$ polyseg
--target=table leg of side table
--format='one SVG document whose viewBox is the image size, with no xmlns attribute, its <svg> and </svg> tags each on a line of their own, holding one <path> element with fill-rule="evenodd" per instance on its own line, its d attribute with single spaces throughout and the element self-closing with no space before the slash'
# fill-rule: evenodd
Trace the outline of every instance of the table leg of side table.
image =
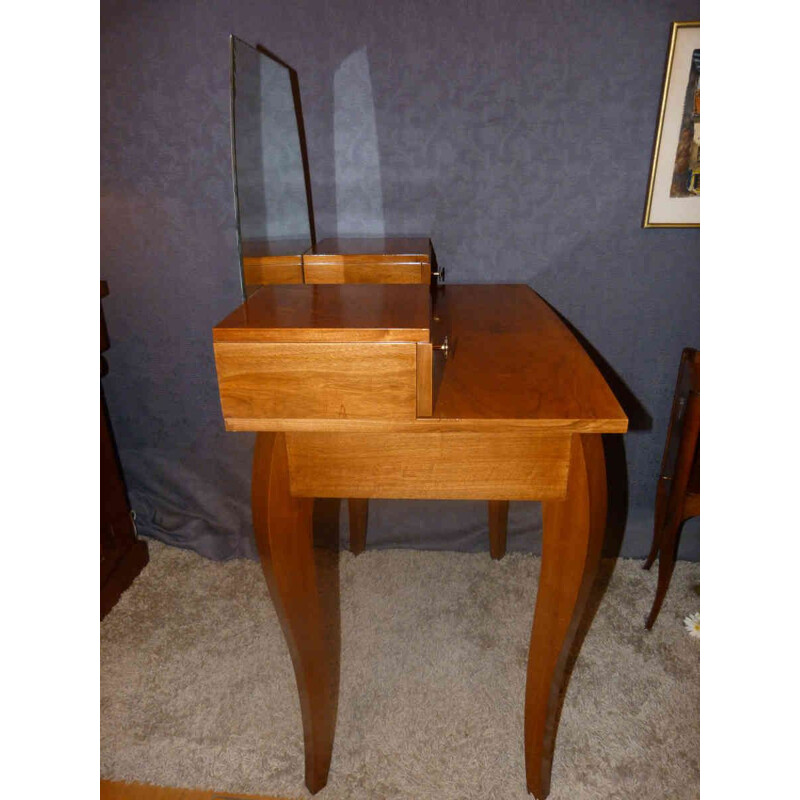
<svg viewBox="0 0 800 800">
<path fill-rule="evenodd" d="M 349 521 L 349 535 L 350 549 L 353 555 L 360 555 L 364 550 L 366 545 L 366 541 L 368 518 L 368 499 L 354 498 L 348 499 Z"/>
<path fill-rule="evenodd" d="M 340 645 L 337 626 L 330 624 L 323 592 L 325 562 L 323 554 L 315 553 L 312 526 L 313 499 L 292 497 L 290 493 L 288 459 L 284 434 L 258 433 L 254 455 L 252 490 L 252 510 L 255 535 L 267 584 L 280 620 L 293 663 L 300 700 L 304 735 L 306 786 L 314 794 L 327 783 L 337 714 Z"/>
<path fill-rule="evenodd" d="M 506 551 L 507 529 L 509 506 L 508 501 L 488 501 L 489 536 L 490 540 L 490 554 L 493 559 L 498 560 L 503 558 Z"/>
<path fill-rule="evenodd" d="M 565 686 L 565 666 L 598 568 L 605 527 L 607 499 L 605 462 L 601 437 L 597 434 L 575 434 L 572 438 L 567 494 L 563 501 L 546 501 L 542 503 L 543 523 L 542 565 L 531 637 L 527 675 L 525 711 L 525 754 L 527 789 L 539 800 L 543 800 L 549 793 L 554 746 Z"/>
</svg>

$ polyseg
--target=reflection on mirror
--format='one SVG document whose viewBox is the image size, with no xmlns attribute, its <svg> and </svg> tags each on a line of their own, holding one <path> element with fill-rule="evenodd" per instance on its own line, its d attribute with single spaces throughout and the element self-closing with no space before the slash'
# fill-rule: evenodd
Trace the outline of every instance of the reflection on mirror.
<svg viewBox="0 0 800 800">
<path fill-rule="evenodd" d="M 315 244 L 308 177 L 296 75 L 291 68 L 261 48 L 255 48 L 232 35 L 231 40 L 231 97 L 233 173 L 243 290 L 246 296 L 263 283 L 302 283 L 301 254 Z"/>
</svg>

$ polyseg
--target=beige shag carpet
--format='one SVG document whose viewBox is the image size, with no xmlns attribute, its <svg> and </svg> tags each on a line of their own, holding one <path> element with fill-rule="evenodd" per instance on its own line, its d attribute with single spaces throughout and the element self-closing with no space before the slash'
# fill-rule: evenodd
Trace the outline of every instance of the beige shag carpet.
<svg viewBox="0 0 800 800">
<path fill-rule="evenodd" d="M 357 558 L 344 551 L 340 557 L 342 662 L 338 723 L 329 783 L 317 796 L 322 800 L 405 798 L 417 800 L 513 800 L 526 798 L 522 742 L 525 669 L 540 558 L 513 553 L 494 563 L 487 554 L 369 550 Z M 258 564 L 250 561 L 216 562 L 150 541 L 151 562 L 101 625 L 101 774 L 103 778 L 228 791 L 310 797 L 303 783 L 303 750 L 299 706 L 290 659 Z M 699 796 L 699 642 L 685 633 L 682 618 L 699 609 L 699 565 L 679 561 L 661 613 L 652 633 L 642 627 L 655 591 L 655 571 L 644 572 L 639 561 L 621 560 L 603 563 L 606 588 L 573 670 L 557 738 L 550 797 L 554 800 L 695 799 Z"/>
</svg>

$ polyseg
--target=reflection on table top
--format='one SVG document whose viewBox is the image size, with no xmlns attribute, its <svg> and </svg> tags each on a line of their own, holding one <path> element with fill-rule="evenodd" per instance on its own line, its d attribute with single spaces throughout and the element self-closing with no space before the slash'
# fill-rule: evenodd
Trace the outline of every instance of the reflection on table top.
<svg viewBox="0 0 800 800">
<path fill-rule="evenodd" d="M 514 428 L 601 433 L 625 433 L 629 421 L 595 364 L 556 313 L 527 285 L 450 285 L 435 290 L 431 323 L 425 318 L 421 298 L 428 288 L 417 286 L 330 286 L 264 287 L 215 329 L 215 341 L 277 341 L 274 325 L 281 324 L 280 337 L 285 337 L 291 319 L 279 320 L 282 313 L 274 298 L 296 294 L 300 326 L 338 318 L 354 328 L 360 315 L 365 330 L 366 341 L 376 329 L 395 330 L 408 341 L 425 341 L 430 323 L 430 340 L 438 345 L 447 334 L 450 346 L 448 358 L 435 357 L 434 404 L 432 417 L 410 421 L 345 419 L 227 420 L 228 430 L 411 430 L 506 430 Z M 326 296 L 328 301 L 316 304 L 320 316 L 314 317 L 314 297 Z M 399 340 L 392 333 L 382 341 Z"/>
</svg>

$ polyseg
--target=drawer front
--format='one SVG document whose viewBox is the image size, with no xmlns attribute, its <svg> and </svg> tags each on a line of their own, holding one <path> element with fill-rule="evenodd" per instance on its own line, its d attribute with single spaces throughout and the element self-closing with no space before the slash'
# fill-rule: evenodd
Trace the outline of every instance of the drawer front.
<svg viewBox="0 0 800 800">
<path fill-rule="evenodd" d="M 244 281 L 246 286 L 253 286 L 275 284 L 303 284 L 303 278 L 302 261 L 300 256 L 289 256 L 285 257 L 243 258 Z"/>
<path fill-rule="evenodd" d="M 489 433 L 452 432 L 354 433 L 316 432 L 287 434 L 292 494 L 313 497 L 520 500 L 564 500 L 566 493 L 571 441 L 571 435 L 543 435 L 522 431 Z"/>
<path fill-rule="evenodd" d="M 430 261 L 421 257 L 409 257 L 378 255 L 346 255 L 342 256 L 304 256 L 305 283 L 312 284 L 363 283 L 410 284 L 429 284 L 431 279 Z"/>
<path fill-rule="evenodd" d="M 413 342 L 398 343 L 338 344 L 296 343 L 215 343 L 214 348 L 222 411 L 225 419 L 415 419 L 417 411 L 417 345 Z"/>
</svg>

